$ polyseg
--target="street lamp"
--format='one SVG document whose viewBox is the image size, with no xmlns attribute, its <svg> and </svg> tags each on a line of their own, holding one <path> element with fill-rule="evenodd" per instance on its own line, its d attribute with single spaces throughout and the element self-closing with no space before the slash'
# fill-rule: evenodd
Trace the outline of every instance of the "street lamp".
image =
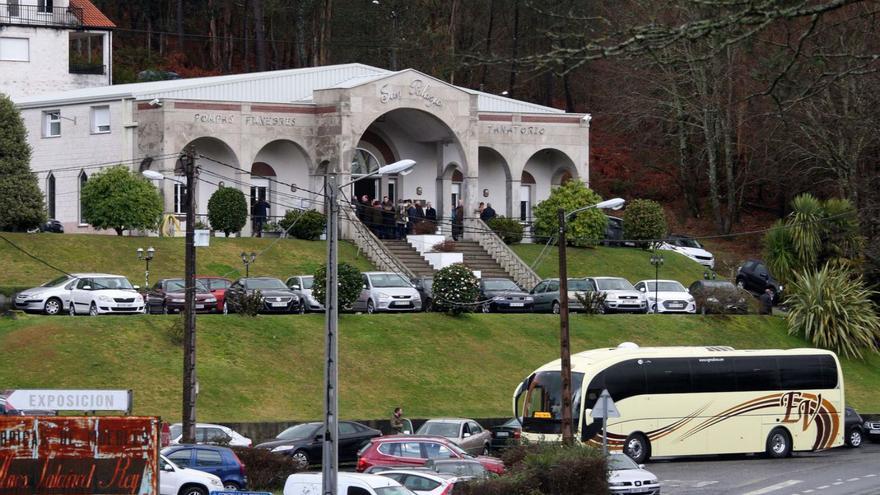
<svg viewBox="0 0 880 495">
<path fill-rule="evenodd" d="M 325 289 L 325 369 L 323 444 L 322 473 L 322 495 L 337 495 L 338 461 L 338 370 L 337 366 L 338 354 L 338 234 L 339 211 L 338 196 L 341 189 L 351 185 L 358 181 L 372 176 L 397 174 L 406 175 L 411 172 L 416 162 L 412 160 L 406 159 L 382 167 L 372 172 L 341 186 L 337 185 L 335 174 L 329 174 L 326 179 L 327 219 L 327 269 Z"/>
<path fill-rule="evenodd" d="M 654 312 L 657 313 L 659 312 L 658 289 L 659 267 L 663 265 L 664 261 L 663 255 L 658 253 L 657 254 L 655 250 L 650 257 L 650 262 L 655 268 L 655 285 L 654 289 L 655 294 L 654 301 Z"/>
<path fill-rule="evenodd" d="M 146 251 L 142 248 L 137 248 L 136 253 L 139 260 L 145 261 L 145 283 L 144 288 L 146 291 L 149 287 L 149 269 L 150 261 L 154 258 L 155 250 L 151 245 Z"/>
<path fill-rule="evenodd" d="M 559 236 L 558 240 L 559 258 L 560 326 L 560 343 L 562 386 L 562 422 L 561 426 L 563 443 L 569 444 L 573 442 L 572 415 L 571 368 L 570 355 L 569 306 L 567 280 L 566 237 L 566 220 L 581 212 L 592 208 L 617 210 L 623 206 L 624 200 L 620 198 L 615 198 L 595 204 L 576 209 L 568 213 L 562 208 L 558 208 Z"/>
<path fill-rule="evenodd" d="M 249 265 L 255 262 L 257 255 L 254 251 L 249 254 L 245 252 L 241 252 L 240 257 L 245 266 L 246 270 L 246 278 L 249 278 Z"/>
</svg>

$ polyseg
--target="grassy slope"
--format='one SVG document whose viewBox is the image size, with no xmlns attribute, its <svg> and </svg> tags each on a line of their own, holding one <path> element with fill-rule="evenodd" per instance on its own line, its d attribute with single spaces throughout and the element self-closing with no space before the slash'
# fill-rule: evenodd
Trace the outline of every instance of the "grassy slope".
<svg viewBox="0 0 880 495">
<path fill-rule="evenodd" d="M 551 315 L 470 315 L 458 319 L 435 314 L 397 315 L 342 315 L 340 348 L 341 416 L 351 418 L 383 418 L 394 404 L 404 404 L 410 417 L 457 415 L 478 417 L 510 415 L 511 394 L 518 381 L 534 369 L 558 356 L 558 320 Z M 179 418 L 182 357 L 179 346 L 173 345 L 169 335 L 175 316 L 77 318 L 28 316 L 18 320 L 0 320 L 0 348 L 8 358 L 0 361 L 0 384 L 5 388 L 45 387 L 50 388 L 133 388 L 136 413 Z M 320 417 L 323 356 L 323 316 L 261 316 L 255 319 L 209 314 L 198 318 L 199 419 L 214 421 L 249 421 L 283 419 L 311 419 Z M 804 346 L 803 340 L 786 335 L 782 319 L 772 317 L 630 316 L 581 317 L 572 318 L 572 346 L 575 351 L 633 341 L 643 345 L 725 344 L 740 348 L 786 348 Z M 874 355 L 865 361 L 844 360 L 848 402 L 865 412 L 880 412 L 880 399 L 875 392 L 880 379 L 880 356 Z"/>
<path fill-rule="evenodd" d="M 30 253 L 64 270 L 71 272 L 103 272 L 126 275 L 136 285 L 143 285 L 144 263 L 136 258 L 135 249 L 153 246 L 156 250 L 156 255 L 150 266 L 150 280 L 155 281 L 161 278 L 183 276 L 184 260 L 184 238 L 152 238 L 105 236 L 101 235 L 15 234 L 3 233 L 11 240 Z M 306 241 L 283 238 L 273 245 L 251 265 L 251 275 L 262 275 L 282 277 L 303 273 L 313 273 L 317 266 L 326 259 L 326 244 L 321 241 Z M 239 255 L 242 251 L 258 253 L 269 246 L 276 239 L 242 238 L 212 238 L 210 247 L 197 247 L 197 274 L 224 275 L 232 279 L 245 275 Z M 34 286 L 56 277 L 59 273 L 28 257 L 5 242 L 0 242 L 0 286 Z M 368 259 L 356 256 L 356 249 L 351 243 L 340 243 L 340 259 L 354 264 L 361 270 L 372 269 Z"/>
<path fill-rule="evenodd" d="M 568 274 L 572 277 L 595 276 L 615 276 L 624 277 L 634 284 L 639 280 L 655 278 L 655 268 L 650 263 L 651 252 L 635 248 L 599 247 L 593 248 L 581 248 L 567 247 Z M 687 287 L 690 283 L 703 277 L 704 270 L 702 266 L 686 257 L 672 251 L 663 251 L 664 265 L 660 267 L 659 278 L 677 280 Z M 542 277 L 558 277 L 558 246 L 550 246 L 535 271 Z M 536 244 L 519 244 L 511 247 L 527 264 L 532 265 L 545 246 Z"/>
</svg>

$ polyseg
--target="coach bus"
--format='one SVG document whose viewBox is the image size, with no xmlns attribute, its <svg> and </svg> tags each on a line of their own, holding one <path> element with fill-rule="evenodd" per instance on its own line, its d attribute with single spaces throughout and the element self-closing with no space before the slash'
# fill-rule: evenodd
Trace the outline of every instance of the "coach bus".
<svg viewBox="0 0 880 495">
<path fill-rule="evenodd" d="M 774 458 L 788 457 L 794 451 L 817 451 L 843 444 L 844 400 L 843 376 L 835 353 L 817 349 L 767 350 L 736 350 L 730 347 L 666 347 L 642 348 L 632 343 L 624 343 L 617 347 L 585 351 L 572 356 L 572 405 L 573 429 L 577 439 L 592 445 L 602 445 L 602 419 L 591 418 L 591 411 L 603 389 L 607 389 L 621 416 L 608 419 L 607 438 L 609 450 L 622 451 L 641 464 L 652 456 L 674 456 L 763 452 Z M 534 371 L 515 390 L 513 400 L 514 416 L 522 419 L 522 437 L 535 441 L 559 439 L 561 434 L 562 390 L 560 360 L 555 360 Z"/>
</svg>

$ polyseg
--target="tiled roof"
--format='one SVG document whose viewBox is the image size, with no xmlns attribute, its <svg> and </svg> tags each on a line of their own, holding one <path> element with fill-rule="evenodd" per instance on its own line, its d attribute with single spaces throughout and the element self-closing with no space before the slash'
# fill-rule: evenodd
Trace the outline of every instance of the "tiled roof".
<svg viewBox="0 0 880 495">
<path fill-rule="evenodd" d="M 117 26 L 108 18 L 89 0 L 70 0 L 70 6 L 82 9 L 83 18 L 81 20 L 84 27 L 101 28 L 114 28 Z"/>
</svg>

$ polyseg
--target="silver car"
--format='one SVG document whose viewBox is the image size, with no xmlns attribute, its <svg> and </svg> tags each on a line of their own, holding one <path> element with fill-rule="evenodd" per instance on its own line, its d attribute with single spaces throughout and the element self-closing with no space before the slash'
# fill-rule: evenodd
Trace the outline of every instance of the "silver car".
<svg viewBox="0 0 880 495">
<path fill-rule="evenodd" d="M 549 311 L 557 315 L 560 310 L 560 290 L 558 278 L 543 280 L 531 290 L 530 294 L 534 299 L 534 312 L 540 312 Z M 595 290 L 595 287 L 585 279 L 579 278 L 568 278 L 568 306 L 570 311 L 579 311 L 583 310 L 583 305 L 577 298 L 577 294 Z"/>
<path fill-rule="evenodd" d="M 370 314 L 377 312 L 421 311 L 422 303 L 419 293 L 409 281 L 401 275 L 393 272 L 363 272 L 363 288 L 359 297 L 353 305 L 352 309 Z"/>
<path fill-rule="evenodd" d="M 617 277 L 593 277 L 588 279 L 596 288 L 596 289 L 605 295 L 605 301 L 604 306 L 600 308 L 600 311 L 606 313 L 647 313 L 649 309 L 646 294 L 639 291 L 626 279 Z"/>
<path fill-rule="evenodd" d="M 77 279 L 74 273 L 74 276 L 64 275 L 45 283 L 38 287 L 28 289 L 16 295 L 14 303 L 16 309 L 28 312 L 41 312 L 48 315 L 55 315 L 62 314 L 69 305 L 70 301 L 70 293 Z"/>
<path fill-rule="evenodd" d="M 310 275 L 298 275 L 287 278 L 286 283 L 287 287 L 291 289 L 300 299 L 300 313 L 311 312 L 319 312 L 324 311 L 324 305 L 313 296 L 313 291 L 314 277 Z"/>
<path fill-rule="evenodd" d="M 429 419 L 416 431 L 416 435 L 433 435 L 445 437 L 454 442 L 471 455 L 489 455 L 492 436 L 491 431 L 485 429 L 474 420 L 461 418 L 442 418 L 440 419 Z"/>
<path fill-rule="evenodd" d="M 608 479 L 609 489 L 612 494 L 626 494 L 635 493 L 649 495 L 660 495 L 661 486 L 656 475 L 644 469 L 644 465 L 637 464 L 630 458 L 624 454 L 618 453 L 613 453 L 608 456 L 607 462 L 608 468 Z"/>
</svg>

